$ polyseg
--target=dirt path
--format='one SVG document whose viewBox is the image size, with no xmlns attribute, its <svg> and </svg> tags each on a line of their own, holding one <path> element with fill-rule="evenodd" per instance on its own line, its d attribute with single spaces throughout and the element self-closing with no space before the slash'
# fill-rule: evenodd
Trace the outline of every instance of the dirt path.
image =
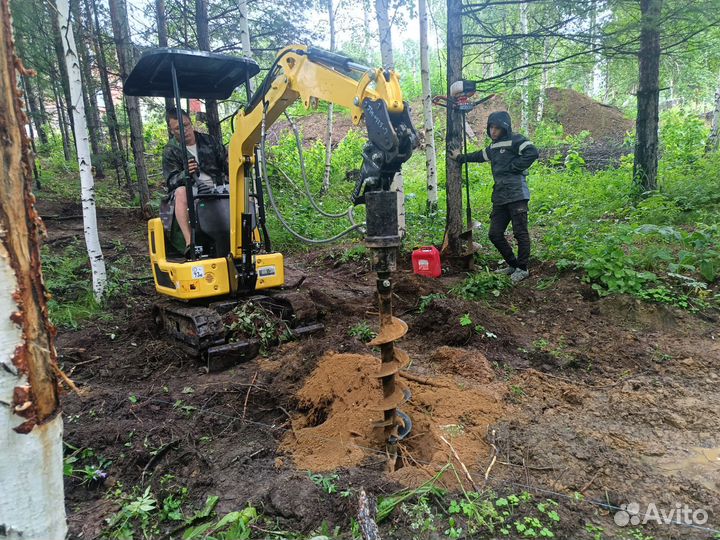
<svg viewBox="0 0 720 540">
<path fill-rule="evenodd" d="M 382 447 L 365 424 L 355 424 L 357 404 L 367 401 L 366 386 L 375 384 L 363 359 L 373 353 L 348 330 L 362 320 L 374 324 L 374 277 L 363 263 L 340 263 L 329 251 L 288 258 L 288 281 L 307 275 L 303 286 L 324 313 L 325 334 L 282 345 L 267 356 L 217 374 L 205 374 L 155 332 L 150 315 L 154 294 L 150 282 L 139 280 L 129 295 L 115 302 L 112 321 L 93 321 L 76 330 L 62 330 L 57 337 L 62 367 L 83 393 L 65 395 L 66 442 L 112 462 L 105 486 L 93 489 L 70 477 L 65 485 L 72 537 L 95 538 L 117 504 L 104 496 L 108 487 L 148 482 L 158 490 L 169 480 L 187 487 L 190 500 L 200 506 L 207 495 L 220 495 L 219 512 L 236 510 L 250 501 L 294 530 L 312 530 L 324 520 L 346 527 L 354 511 L 350 500 L 324 493 L 307 478 L 306 469 L 339 470 L 340 489 L 363 487 L 377 495 L 421 482 L 454 457 L 440 436 L 450 440 L 480 486 L 495 455 L 486 485 L 501 492 L 527 486 L 548 490 L 561 504 L 563 538 L 589 538 L 586 522 L 605 527 L 605 538 L 621 538 L 622 529 L 613 525 L 613 512 L 602 506 L 635 502 L 670 509 L 677 503 L 709 512 L 708 526 L 719 527 L 720 463 L 719 379 L 720 343 L 716 312 L 699 316 L 622 297 L 595 299 L 574 274 L 557 275 L 552 267 L 539 267 L 528 281 L 487 304 L 447 298 L 434 301 L 424 313 L 418 312 L 419 296 L 444 292 L 464 277 L 460 273 L 429 281 L 411 274 L 406 260 L 397 275 L 395 310 L 410 326 L 401 346 L 410 354 L 413 398 L 407 407 L 416 424 L 415 437 L 402 445 L 403 465 L 394 475 L 385 474 Z M 119 241 L 136 262 L 138 275 L 144 275 L 145 226 L 130 211 L 100 211 L 103 243 L 110 258 Z M 50 249 L 61 249 L 65 242 L 82 235 L 81 223 L 73 218 L 48 220 Z M 322 452 L 310 460 L 306 448 L 292 442 L 315 432 L 346 451 Z M 656 538 L 710 538 L 710 533 L 674 526 L 650 528 Z M 359 376 L 331 377 L 322 374 L 329 357 L 351 363 Z M 43 215 L 74 216 L 75 207 L 40 205 Z M 474 324 L 462 327 L 459 319 L 467 313 Z M 333 430 L 348 434 L 333 441 Z M 419 383 L 426 376 L 435 384 Z"/>
</svg>

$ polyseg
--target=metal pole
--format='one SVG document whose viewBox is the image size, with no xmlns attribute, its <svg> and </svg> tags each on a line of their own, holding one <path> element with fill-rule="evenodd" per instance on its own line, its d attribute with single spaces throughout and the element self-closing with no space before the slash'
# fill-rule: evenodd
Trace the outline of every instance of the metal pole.
<svg viewBox="0 0 720 540">
<path fill-rule="evenodd" d="M 184 120 L 182 112 L 180 93 L 174 61 L 171 61 L 171 70 L 174 96 L 179 127 L 180 136 L 180 140 L 185 178 L 186 195 L 188 203 L 188 207 L 191 232 L 191 250 L 192 258 L 196 259 L 195 250 L 195 239 L 196 221 L 193 191 L 193 180 L 188 173 L 189 168 L 187 154 L 187 148 L 185 140 Z"/>
</svg>

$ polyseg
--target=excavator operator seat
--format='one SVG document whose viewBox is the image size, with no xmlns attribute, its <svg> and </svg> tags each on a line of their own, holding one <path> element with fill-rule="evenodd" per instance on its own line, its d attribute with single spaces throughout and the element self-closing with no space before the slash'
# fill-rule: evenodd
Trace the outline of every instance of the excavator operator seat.
<svg viewBox="0 0 720 540">
<path fill-rule="evenodd" d="M 197 222 L 197 228 L 196 243 L 203 245 L 205 253 L 213 257 L 225 257 L 230 251 L 230 216 L 229 193 L 213 193 L 211 194 L 198 194 L 195 199 Z"/>
</svg>

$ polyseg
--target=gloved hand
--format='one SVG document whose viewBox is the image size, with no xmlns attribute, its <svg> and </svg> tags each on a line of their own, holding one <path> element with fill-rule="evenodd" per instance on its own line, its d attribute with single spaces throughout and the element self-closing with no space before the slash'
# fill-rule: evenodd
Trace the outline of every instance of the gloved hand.
<svg viewBox="0 0 720 540">
<path fill-rule="evenodd" d="M 461 164 L 465 163 L 466 159 L 466 156 L 459 151 L 461 150 L 455 150 L 450 154 L 450 158 Z"/>
</svg>

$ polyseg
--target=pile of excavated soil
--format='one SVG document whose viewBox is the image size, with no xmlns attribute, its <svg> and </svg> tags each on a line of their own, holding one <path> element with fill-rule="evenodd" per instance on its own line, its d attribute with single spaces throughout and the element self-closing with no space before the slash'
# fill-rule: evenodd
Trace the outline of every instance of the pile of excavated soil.
<svg viewBox="0 0 720 540">
<path fill-rule="evenodd" d="M 376 409 L 382 394 L 379 380 L 375 376 L 381 360 L 369 355 L 330 353 L 321 358 L 316 368 L 296 395 L 300 415 L 293 419 L 292 428 L 283 441 L 281 449 L 291 455 L 297 468 L 315 471 L 330 471 L 338 468 L 358 466 L 367 461 L 384 461 L 383 428 L 373 428 L 373 423 L 382 419 L 382 413 Z M 488 427 L 507 412 L 507 405 L 502 402 L 505 384 L 489 384 L 485 386 L 459 386 L 451 377 L 438 376 L 419 382 L 398 376 L 399 380 L 410 388 L 413 398 L 401 408 L 413 419 L 413 431 L 400 445 L 401 467 L 392 475 L 396 480 L 411 485 L 422 483 L 444 465 L 454 460 L 450 447 L 440 437 L 445 437 L 468 467 L 475 468 L 487 463 L 489 446 L 485 441 Z"/>
<path fill-rule="evenodd" d="M 546 93 L 548 102 L 545 117 L 563 125 L 564 133 L 568 135 L 576 135 L 585 130 L 589 131 L 593 140 L 597 142 L 606 141 L 622 142 L 627 132 L 633 130 L 634 122 L 630 119 L 626 118 L 622 112 L 617 108 L 594 100 L 588 96 L 570 89 L 556 88 L 547 88 Z"/>
</svg>

